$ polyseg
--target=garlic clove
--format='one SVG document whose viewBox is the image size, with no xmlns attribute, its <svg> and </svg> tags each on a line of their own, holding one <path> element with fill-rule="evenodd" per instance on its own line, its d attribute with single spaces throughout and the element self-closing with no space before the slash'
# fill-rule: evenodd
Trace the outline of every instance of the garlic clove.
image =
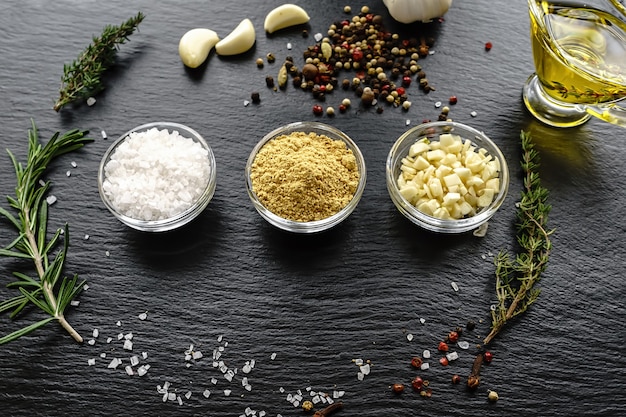
<svg viewBox="0 0 626 417">
<path fill-rule="evenodd" d="M 311 19 L 305 10 L 299 6 L 292 4 L 284 4 L 277 7 L 268 13 L 265 19 L 264 26 L 265 31 L 271 34 L 272 33 L 281 29 L 297 25 L 306 23 Z"/>
<path fill-rule="evenodd" d="M 216 51 L 218 54 L 223 56 L 230 55 L 235 55 L 243 53 L 249 50 L 254 44 L 256 39 L 256 35 L 254 27 L 250 19 L 246 18 L 240 22 L 240 24 L 227 36 L 215 45 Z"/>
<path fill-rule="evenodd" d="M 219 41 L 219 38 L 215 31 L 203 28 L 196 28 L 190 30 L 183 35 L 179 42 L 179 55 L 184 65 L 191 68 L 197 68 L 206 60 L 211 50 Z"/>
<path fill-rule="evenodd" d="M 452 0 L 383 0 L 384 5 L 386 6 L 391 16 L 398 22 L 406 24 L 416 22 L 428 22 L 435 18 L 441 17 L 447 12 L 451 5 Z"/>
</svg>

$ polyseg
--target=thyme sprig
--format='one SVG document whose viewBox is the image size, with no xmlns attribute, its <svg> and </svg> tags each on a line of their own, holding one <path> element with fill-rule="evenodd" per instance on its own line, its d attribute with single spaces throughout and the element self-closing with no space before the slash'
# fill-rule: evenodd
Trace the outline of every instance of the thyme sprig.
<svg viewBox="0 0 626 417">
<path fill-rule="evenodd" d="M 19 163 L 15 156 L 8 150 L 16 176 L 15 196 L 7 196 L 8 203 L 15 213 L 0 207 L 0 216 L 5 218 L 16 229 L 17 237 L 6 246 L 0 249 L 0 256 L 31 260 L 34 265 L 34 276 L 20 272 L 13 272 L 12 276 L 18 280 L 9 283 L 7 287 L 17 289 L 20 294 L 0 303 L 0 313 L 10 312 L 10 318 L 16 318 L 30 303 L 46 313 L 48 317 L 15 331 L 0 338 L 0 345 L 17 339 L 37 329 L 54 320 L 58 321 L 76 341 L 82 342 L 82 338 L 66 320 L 64 314 L 66 308 L 83 287 L 84 281 L 79 282 L 76 274 L 72 278 L 62 277 L 69 244 L 69 229 L 67 223 L 63 229 L 59 229 L 48 240 L 48 205 L 46 195 L 51 183 L 40 179 L 52 160 L 62 155 L 80 148 L 93 139 L 85 137 L 87 131 L 72 130 L 61 135 L 57 131 L 45 145 L 40 144 L 38 131 L 33 120 L 32 127 L 28 132 L 28 152 L 26 164 Z"/>
<path fill-rule="evenodd" d="M 483 339 L 483 346 L 488 345 L 513 318 L 526 311 L 538 298 L 541 290 L 534 286 L 540 281 L 542 273 L 545 271 L 552 246 L 550 238 L 554 231 L 547 228 L 548 216 L 552 207 L 547 203 L 549 191 L 541 185 L 539 171 L 540 162 L 538 153 L 534 147 L 530 134 L 522 131 L 521 136 L 522 156 L 521 165 L 523 173 L 523 187 L 517 213 L 516 232 L 519 251 L 513 260 L 507 251 L 500 251 L 495 259 L 495 270 L 497 303 L 491 312 L 492 321 L 490 333 Z M 468 387 L 473 388 L 478 387 L 483 356 L 481 352 L 477 357 L 468 381 Z"/>
<path fill-rule="evenodd" d="M 604 102 L 616 100 L 624 96 L 624 91 L 616 88 L 610 89 L 602 89 L 597 91 L 590 88 L 580 89 L 573 85 L 569 88 L 557 81 L 552 81 L 552 88 L 558 92 L 563 99 L 569 98 L 570 96 L 576 99 L 581 99 L 595 103 L 600 102 Z"/>
<path fill-rule="evenodd" d="M 119 45 L 125 43 L 138 27 L 145 16 L 139 11 L 136 16 L 130 18 L 119 26 L 106 25 L 100 37 L 93 37 L 92 43 L 70 64 L 64 66 L 60 95 L 53 108 L 57 112 L 64 106 L 77 100 L 87 98 L 103 90 L 104 86 L 101 76 L 114 62 Z"/>
</svg>

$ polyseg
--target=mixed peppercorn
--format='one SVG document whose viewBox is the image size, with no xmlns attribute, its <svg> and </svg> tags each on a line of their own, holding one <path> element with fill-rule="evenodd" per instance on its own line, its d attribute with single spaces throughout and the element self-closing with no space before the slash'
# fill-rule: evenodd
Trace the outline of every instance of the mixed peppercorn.
<svg viewBox="0 0 626 417">
<path fill-rule="evenodd" d="M 318 103 L 311 108 L 314 114 L 320 116 L 324 114 L 323 102 L 336 90 L 351 92 L 360 99 L 361 104 L 365 107 L 375 106 L 377 113 L 382 113 L 385 106 L 400 107 L 406 111 L 412 106 L 408 98 L 407 89 L 414 83 L 426 93 L 435 90 L 418 61 L 428 56 L 434 42 L 434 38 L 424 37 L 403 39 L 397 34 L 387 31 L 383 26 L 383 17 L 369 12 L 369 8 L 365 6 L 354 16 L 333 22 L 329 27 L 325 38 L 320 34 L 315 35 L 316 43 L 306 48 L 303 53 L 304 64 L 299 69 L 292 56 L 286 58 L 278 74 L 280 88 L 285 88 L 286 82 L 285 77 L 289 77 L 293 86 L 311 94 Z M 268 88 L 277 89 L 273 76 L 267 75 L 266 84 Z M 337 107 L 340 113 L 345 113 L 349 106 L 343 103 Z M 268 54 L 267 59 L 270 64 L 275 60 L 274 55 Z M 447 113 L 442 112 L 438 118 L 444 121 L 447 117 Z M 261 69 L 263 60 L 259 58 L 256 65 Z M 335 114 L 333 107 L 327 114 L 331 116 Z"/>
</svg>

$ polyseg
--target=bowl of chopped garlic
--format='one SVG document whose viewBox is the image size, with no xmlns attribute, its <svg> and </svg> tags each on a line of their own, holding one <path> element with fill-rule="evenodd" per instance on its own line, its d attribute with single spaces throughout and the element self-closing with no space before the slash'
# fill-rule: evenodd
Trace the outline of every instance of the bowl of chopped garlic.
<svg viewBox="0 0 626 417">
<path fill-rule="evenodd" d="M 399 137 L 389 152 L 386 164 L 386 181 L 389 194 L 397 209 L 409 220 L 427 230 L 443 233 L 462 233 L 484 227 L 502 204 L 507 194 L 509 185 L 509 172 L 505 158 L 497 145 L 482 132 L 463 124 L 450 121 L 428 122 L 412 128 Z"/>
<path fill-rule="evenodd" d="M 98 183 L 100 196 L 107 209 L 123 223 L 137 230 L 149 232 L 160 232 L 175 229 L 186 224 L 195 218 L 206 208 L 213 196 L 216 186 L 216 164 L 214 154 L 205 139 L 196 131 L 182 124 L 167 122 L 155 122 L 139 126 L 123 134 L 111 145 L 102 158 L 98 173 Z"/>
<path fill-rule="evenodd" d="M 254 207 L 263 218 L 277 228 L 294 233 L 313 233 L 330 229 L 345 220 L 354 210 L 360 201 L 366 182 L 366 170 L 364 158 L 356 143 L 345 133 L 329 125 L 317 122 L 295 122 L 278 128 L 266 134 L 256 145 L 251 152 L 247 162 L 245 172 L 247 190 Z"/>
</svg>

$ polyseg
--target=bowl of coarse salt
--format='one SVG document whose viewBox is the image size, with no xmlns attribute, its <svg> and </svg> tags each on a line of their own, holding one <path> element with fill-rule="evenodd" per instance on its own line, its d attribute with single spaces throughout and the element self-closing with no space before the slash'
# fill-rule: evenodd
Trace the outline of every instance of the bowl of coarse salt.
<svg viewBox="0 0 626 417">
<path fill-rule="evenodd" d="M 303 234 L 319 232 L 332 228 L 342 222 L 354 211 L 360 200 L 366 184 L 366 169 L 363 156 L 357 145 L 347 134 L 327 124 L 316 122 L 295 122 L 280 127 L 266 134 L 256 145 L 250 153 L 246 166 L 246 185 L 249 196 L 256 210 L 264 219 L 277 228 L 290 232 Z"/>
<path fill-rule="evenodd" d="M 155 122 L 142 125 L 130 130 L 119 137 L 104 154 L 99 167 L 98 176 L 99 191 L 101 198 L 108 210 L 123 223 L 137 230 L 149 232 L 160 232 L 174 229 L 186 224 L 198 216 L 208 205 L 214 194 L 216 183 L 216 162 L 211 148 L 202 136 L 194 130 L 181 124 L 168 122 Z"/>
<path fill-rule="evenodd" d="M 507 194 L 509 185 L 509 171 L 504 155 L 495 143 L 482 132 L 463 124 L 450 121 L 440 121 L 421 124 L 408 130 L 399 137 L 389 152 L 386 164 L 386 181 L 389 194 L 398 211 L 412 222 L 427 230 L 443 233 L 460 233 L 485 229 L 487 223 L 501 206 Z"/>
</svg>

